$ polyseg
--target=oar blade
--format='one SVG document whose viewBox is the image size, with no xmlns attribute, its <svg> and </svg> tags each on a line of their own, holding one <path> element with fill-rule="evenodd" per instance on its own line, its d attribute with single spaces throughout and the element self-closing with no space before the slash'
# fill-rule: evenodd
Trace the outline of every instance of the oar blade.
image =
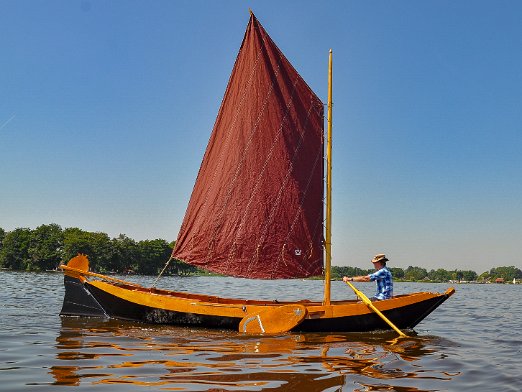
<svg viewBox="0 0 522 392">
<path fill-rule="evenodd" d="M 76 278 L 80 278 L 82 272 L 89 272 L 89 262 L 87 256 L 79 253 L 78 255 L 69 260 L 66 266 L 73 269 L 77 271 L 64 270 L 65 274 L 72 277 Z"/>
<path fill-rule="evenodd" d="M 300 304 L 290 304 L 274 307 L 270 307 L 266 309 L 246 315 L 241 321 L 239 327 L 239 332 L 250 334 L 274 334 L 287 332 L 302 322 L 306 316 L 307 312 L 306 308 Z"/>
<path fill-rule="evenodd" d="M 79 254 L 68 261 L 67 266 L 73 268 L 84 271 L 88 271 L 89 269 L 89 264 L 88 257 L 83 254 Z"/>
</svg>

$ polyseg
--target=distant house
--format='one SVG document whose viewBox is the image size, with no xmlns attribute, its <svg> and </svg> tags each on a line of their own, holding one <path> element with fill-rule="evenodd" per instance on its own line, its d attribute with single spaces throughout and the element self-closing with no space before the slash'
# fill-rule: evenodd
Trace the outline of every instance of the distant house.
<svg viewBox="0 0 522 392">
<path fill-rule="evenodd" d="M 495 283 L 504 283 L 504 278 L 496 278 Z"/>
</svg>

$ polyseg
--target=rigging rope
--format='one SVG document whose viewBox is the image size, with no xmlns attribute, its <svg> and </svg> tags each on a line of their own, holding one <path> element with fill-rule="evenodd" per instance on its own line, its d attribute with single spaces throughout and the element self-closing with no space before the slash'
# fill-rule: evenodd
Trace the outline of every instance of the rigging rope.
<svg viewBox="0 0 522 392">
<path fill-rule="evenodd" d="M 161 271 L 158 276 L 153 283 L 151 287 L 154 288 L 155 288 L 158 281 L 162 275 L 169 265 L 171 260 L 173 259 L 173 258 L 172 254 L 169 259 L 167 261 L 164 267 Z"/>
</svg>

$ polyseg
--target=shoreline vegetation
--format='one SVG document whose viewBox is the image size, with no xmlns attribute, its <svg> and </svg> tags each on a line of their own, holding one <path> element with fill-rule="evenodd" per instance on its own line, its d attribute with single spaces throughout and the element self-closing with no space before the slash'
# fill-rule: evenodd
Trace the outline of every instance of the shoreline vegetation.
<svg viewBox="0 0 522 392">
<path fill-rule="evenodd" d="M 56 270 L 61 263 L 66 263 L 80 252 L 89 256 L 91 270 L 104 274 L 158 275 L 171 255 L 175 242 L 168 242 L 162 239 L 136 241 L 123 234 L 111 239 L 106 233 L 85 231 L 78 228 L 61 228 L 58 224 L 40 225 L 34 230 L 27 228 L 18 228 L 12 231 L 6 231 L 0 227 L 0 269 L 5 270 L 41 272 Z M 522 271 L 514 266 L 495 267 L 480 274 L 471 270 L 454 270 L 436 269 L 428 270 L 422 267 L 410 266 L 405 269 L 389 266 L 395 281 L 470 283 L 511 283 L 515 280 L 519 284 L 522 279 Z M 173 276 L 214 275 L 178 260 L 173 259 L 164 274 Z M 344 276 L 356 276 L 370 274 L 374 270 L 346 266 L 332 266 L 332 280 L 340 280 Z"/>
</svg>

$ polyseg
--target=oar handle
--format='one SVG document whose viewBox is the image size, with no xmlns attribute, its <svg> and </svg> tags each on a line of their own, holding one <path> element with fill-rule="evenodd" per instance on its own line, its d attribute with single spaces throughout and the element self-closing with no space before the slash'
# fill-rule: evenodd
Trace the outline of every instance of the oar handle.
<svg viewBox="0 0 522 392">
<path fill-rule="evenodd" d="M 363 302 L 372 310 L 378 315 L 393 329 L 402 337 L 408 337 L 404 333 L 393 324 L 380 310 L 375 307 L 365 294 L 360 291 L 352 284 L 348 281 L 344 282 L 351 287 L 354 291 L 357 296 L 360 297 Z"/>
<path fill-rule="evenodd" d="M 109 281 L 117 282 L 118 283 L 127 285 L 138 286 L 137 284 L 130 282 L 111 277 L 96 273 L 67 266 L 67 265 L 62 264 L 58 267 L 64 271 L 68 271 L 76 273 L 80 275 L 92 276 L 95 277 Z"/>
</svg>

